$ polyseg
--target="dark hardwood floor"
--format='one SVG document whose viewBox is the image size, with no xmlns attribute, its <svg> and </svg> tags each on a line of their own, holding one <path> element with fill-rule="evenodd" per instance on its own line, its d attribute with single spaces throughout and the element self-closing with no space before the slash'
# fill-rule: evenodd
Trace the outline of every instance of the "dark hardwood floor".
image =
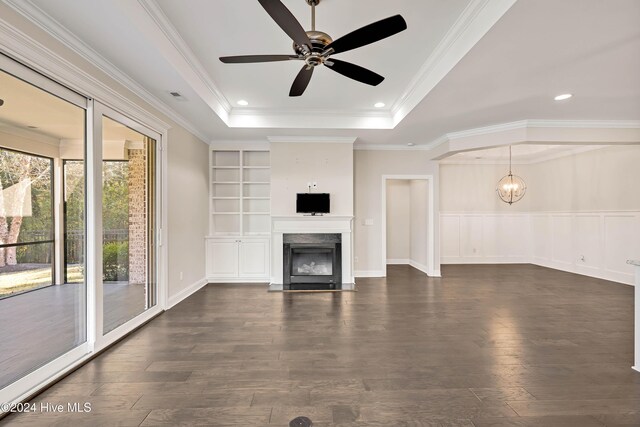
<svg viewBox="0 0 640 427">
<path fill-rule="evenodd" d="M 633 345 L 633 287 L 528 265 L 479 266 L 443 266 L 444 279 L 431 279 L 411 267 L 390 266 L 388 279 L 358 279 L 358 293 L 267 293 L 265 285 L 209 285 L 34 399 L 34 403 L 92 402 L 91 414 L 33 414 L 11 415 L 0 421 L 0 425 L 131 425 L 286 426 L 295 416 L 308 416 L 316 426 L 542 426 L 547 427 L 640 425 L 640 373 L 631 370 Z"/>
</svg>

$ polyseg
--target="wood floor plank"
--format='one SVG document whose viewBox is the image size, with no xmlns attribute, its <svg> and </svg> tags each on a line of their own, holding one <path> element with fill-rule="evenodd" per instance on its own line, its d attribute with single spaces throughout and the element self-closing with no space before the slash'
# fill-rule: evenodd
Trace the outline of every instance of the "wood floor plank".
<svg viewBox="0 0 640 427">
<path fill-rule="evenodd" d="M 271 408 L 201 408 L 179 409 L 164 409 L 152 410 L 140 426 L 170 426 L 175 427 L 186 426 L 245 426 L 264 425 L 268 424 L 271 412 Z"/>
<path fill-rule="evenodd" d="M 604 414 L 623 414 L 631 411 L 636 412 L 640 411 L 640 399 L 595 399 L 589 400 L 566 399 L 562 400 L 512 401 L 507 403 L 521 416 L 563 415 L 581 415 Z"/>
<path fill-rule="evenodd" d="M 92 414 L 13 414 L 0 421 L 0 425 L 129 425 L 286 426 L 296 415 L 312 418 L 315 427 L 413 426 L 462 427 L 509 426 L 532 427 L 592 427 L 640 425 L 640 374 L 630 369 L 633 362 L 633 288 L 623 285 L 528 265 L 444 265 L 442 279 L 430 278 L 408 266 L 389 266 L 387 278 L 359 279 L 357 293 L 315 294 L 290 294 L 268 293 L 263 285 L 211 285 L 175 306 L 33 400 L 65 401 L 83 399 L 96 404 Z"/>
</svg>

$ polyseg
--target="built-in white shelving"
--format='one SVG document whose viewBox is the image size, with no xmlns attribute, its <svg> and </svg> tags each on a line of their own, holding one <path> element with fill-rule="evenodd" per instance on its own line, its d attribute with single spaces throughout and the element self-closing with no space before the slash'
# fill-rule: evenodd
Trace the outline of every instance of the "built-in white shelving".
<svg viewBox="0 0 640 427">
<path fill-rule="evenodd" d="M 251 150 L 220 150 L 213 148 L 210 153 L 211 172 L 210 193 L 210 215 L 211 219 L 210 228 L 212 236 L 269 236 L 270 232 L 270 155 L 269 151 Z"/>
</svg>

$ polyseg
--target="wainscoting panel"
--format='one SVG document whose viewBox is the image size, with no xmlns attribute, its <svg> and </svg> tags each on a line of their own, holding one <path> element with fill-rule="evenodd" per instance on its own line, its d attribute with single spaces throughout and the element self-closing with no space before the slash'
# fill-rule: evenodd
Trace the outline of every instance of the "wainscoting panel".
<svg viewBox="0 0 640 427">
<path fill-rule="evenodd" d="M 586 269 L 590 269 L 597 270 L 602 268 L 603 250 L 602 217 L 599 215 L 579 214 L 575 216 L 574 225 L 574 258 L 576 265 Z"/>
<path fill-rule="evenodd" d="M 548 215 L 535 215 L 531 215 L 532 236 L 533 248 L 533 258 L 534 262 L 547 262 L 551 261 L 553 246 L 553 235 L 551 227 L 551 217 Z"/>
<path fill-rule="evenodd" d="M 640 256 L 640 212 L 630 211 L 626 212 L 550 212 L 514 214 L 479 213 L 451 213 L 441 214 L 442 264 L 487 263 L 528 263 L 628 284 L 634 284 L 633 268 L 626 261 Z"/>
<path fill-rule="evenodd" d="M 529 218 L 528 214 L 497 214 L 493 213 L 481 214 L 468 214 L 441 214 L 441 228 L 442 258 L 441 263 L 446 264 L 473 263 L 513 263 L 530 262 L 530 239 L 531 239 Z"/>
<path fill-rule="evenodd" d="M 483 238 L 483 217 L 480 215 L 470 215 L 465 217 L 462 221 L 459 221 L 460 227 L 460 238 L 461 256 L 467 258 L 482 258 Z"/>
<path fill-rule="evenodd" d="M 500 257 L 502 252 L 507 253 L 506 240 L 503 233 L 500 221 L 502 219 L 506 220 L 506 215 L 503 218 L 492 215 L 486 215 L 482 217 L 481 226 L 481 233 L 482 237 L 481 248 L 483 257 L 495 259 Z M 460 221 L 463 223 L 468 222 L 468 216 L 462 216 Z"/>
<path fill-rule="evenodd" d="M 446 236 L 446 238 L 441 238 L 441 244 L 442 262 L 449 258 L 458 258 L 461 256 L 460 247 L 460 217 L 453 215 L 441 215 L 441 236 Z"/>
<path fill-rule="evenodd" d="M 573 219 L 571 215 L 554 215 L 551 217 L 552 229 L 552 236 L 546 236 L 552 239 L 552 260 L 556 263 L 570 265 L 572 265 L 574 260 L 573 241 Z M 537 233 L 536 229 L 533 233 Z"/>
<path fill-rule="evenodd" d="M 604 270 L 609 274 L 616 274 L 624 275 L 629 277 L 629 281 L 633 280 L 633 266 L 626 264 L 627 259 L 637 259 L 640 252 L 640 215 L 618 214 L 612 214 L 604 217 Z"/>
</svg>

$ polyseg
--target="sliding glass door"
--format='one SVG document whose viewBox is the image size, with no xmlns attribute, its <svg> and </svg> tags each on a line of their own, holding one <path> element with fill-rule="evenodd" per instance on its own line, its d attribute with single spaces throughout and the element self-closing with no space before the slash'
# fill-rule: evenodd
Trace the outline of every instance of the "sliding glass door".
<svg viewBox="0 0 640 427">
<path fill-rule="evenodd" d="M 72 153 L 75 158 L 84 159 L 85 135 L 86 99 L 60 88 L 43 85 L 46 90 L 4 71 L 0 71 L 0 166 L 0 391 L 86 342 L 86 287 L 82 274 L 85 267 L 83 243 L 78 248 L 73 267 L 67 268 L 63 265 L 64 255 L 63 217 L 57 209 L 63 192 L 61 176 L 62 158 Z M 76 208 L 79 212 L 74 223 L 75 236 L 84 242 L 85 229 L 84 206 L 84 169 L 82 161 L 77 170 L 78 178 L 73 186 L 83 195 L 76 200 Z"/>
<path fill-rule="evenodd" d="M 103 160 L 102 165 L 102 211 L 103 233 L 102 237 L 103 265 L 103 332 L 106 334 L 155 306 L 157 302 L 156 217 L 156 157 L 157 143 L 148 130 L 129 122 L 125 118 L 110 112 L 111 117 L 105 115 L 102 119 Z"/>
<path fill-rule="evenodd" d="M 73 160 L 63 160 L 63 215 L 64 233 L 63 237 L 64 249 L 64 259 L 63 266 L 65 283 L 83 283 L 85 279 L 84 275 L 85 235 L 84 229 L 85 217 L 85 170 L 83 161 Z"/>
<path fill-rule="evenodd" d="M 0 54 L 0 403 L 16 402 L 34 393 L 68 369 L 86 359 L 91 353 L 104 348 L 161 312 L 163 300 L 158 289 L 158 252 L 161 218 L 160 213 L 161 135 L 130 118 L 96 101 L 88 99 Z"/>
</svg>

